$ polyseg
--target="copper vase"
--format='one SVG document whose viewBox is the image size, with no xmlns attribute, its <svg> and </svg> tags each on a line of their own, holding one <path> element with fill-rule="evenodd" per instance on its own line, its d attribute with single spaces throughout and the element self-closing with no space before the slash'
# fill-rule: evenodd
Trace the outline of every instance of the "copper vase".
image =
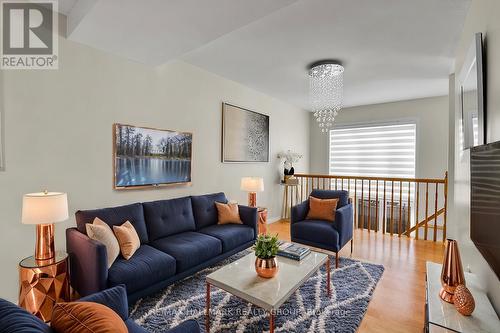
<svg viewBox="0 0 500 333">
<path fill-rule="evenodd" d="M 279 268 L 278 267 L 278 263 L 276 257 L 274 257 L 267 259 L 262 259 L 257 257 L 255 263 L 255 268 L 258 275 L 259 276 L 265 278 L 271 278 L 275 276 L 278 272 Z"/>
<path fill-rule="evenodd" d="M 441 283 L 442 287 L 439 293 L 440 297 L 445 301 L 449 303 L 453 303 L 453 297 L 456 287 L 461 284 L 465 285 L 465 281 L 464 274 L 459 252 L 458 245 L 456 241 L 448 238 L 445 251 L 445 255 L 441 275 Z"/>
</svg>

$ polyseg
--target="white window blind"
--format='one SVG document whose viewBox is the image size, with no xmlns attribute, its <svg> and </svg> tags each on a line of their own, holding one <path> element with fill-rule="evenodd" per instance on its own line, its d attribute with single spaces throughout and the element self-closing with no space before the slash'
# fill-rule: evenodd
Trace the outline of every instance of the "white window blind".
<svg viewBox="0 0 500 333">
<path fill-rule="evenodd" d="M 329 174 L 334 175 L 364 176 L 381 177 L 392 177 L 415 178 L 416 128 L 416 123 L 401 123 L 393 125 L 373 125 L 331 129 L 330 136 Z"/>
</svg>

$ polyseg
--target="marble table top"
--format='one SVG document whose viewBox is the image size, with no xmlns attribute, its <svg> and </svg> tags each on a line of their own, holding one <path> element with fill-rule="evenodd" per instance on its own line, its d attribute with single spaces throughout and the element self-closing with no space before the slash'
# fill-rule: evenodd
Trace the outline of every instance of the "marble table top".
<svg viewBox="0 0 500 333">
<path fill-rule="evenodd" d="M 303 260 L 297 261 L 282 257 L 277 257 L 279 269 L 278 273 L 275 277 L 268 279 L 259 277 L 255 270 L 255 255 L 251 253 L 235 261 L 208 275 L 206 280 L 209 283 L 268 311 L 276 310 L 308 279 L 328 260 L 328 256 L 323 253 L 312 251 Z"/>
</svg>

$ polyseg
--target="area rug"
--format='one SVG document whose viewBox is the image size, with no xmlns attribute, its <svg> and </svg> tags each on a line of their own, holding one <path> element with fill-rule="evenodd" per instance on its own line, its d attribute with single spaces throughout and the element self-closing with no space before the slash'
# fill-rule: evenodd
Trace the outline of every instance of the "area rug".
<svg viewBox="0 0 500 333">
<path fill-rule="evenodd" d="M 374 290 L 384 271 L 383 266 L 340 257 L 339 269 L 331 268 L 332 294 L 329 299 L 326 292 L 326 270 L 324 266 L 303 285 L 276 313 L 275 332 L 356 332 L 366 311 Z M 246 250 L 173 285 L 154 295 L 139 300 L 130 308 L 131 316 L 137 323 L 151 332 L 163 332 L 188 319 L 196 319 L 203 329 L 205 325 L 205 307 L 206 295 L 205 278 L 208 274 L 248 253 Z M 240 333 L 261 332 L 269 332 L 268 315 L 261 309 L 245 302 L 216 287 L 212 287 L 211 296 L 211 314 L 210 332 L 236 332 Z"/>
</svg>

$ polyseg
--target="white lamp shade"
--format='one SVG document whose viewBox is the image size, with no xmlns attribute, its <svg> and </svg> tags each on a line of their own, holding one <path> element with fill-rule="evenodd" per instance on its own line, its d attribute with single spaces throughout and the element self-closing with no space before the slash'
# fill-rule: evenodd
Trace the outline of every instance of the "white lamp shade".
<svg viewBox="0 0 500 333">
<path fill-rule="evenodd" d="M 22 219 L 22 224 L 50 224 L 64 221 L 68 219 L 68 209 L 67 194 L 65 193 L 51 192 L 43 192 L 39 193 L 31 193 L 23 196 Z"/>
<path fill-rule="evenodd" d="M 264 182 L 263 178 L 259 177 L 243 177 L 241 180 L 241 190 L 249 192 L 260 192 L 264 191 Z"/>
</svg>

